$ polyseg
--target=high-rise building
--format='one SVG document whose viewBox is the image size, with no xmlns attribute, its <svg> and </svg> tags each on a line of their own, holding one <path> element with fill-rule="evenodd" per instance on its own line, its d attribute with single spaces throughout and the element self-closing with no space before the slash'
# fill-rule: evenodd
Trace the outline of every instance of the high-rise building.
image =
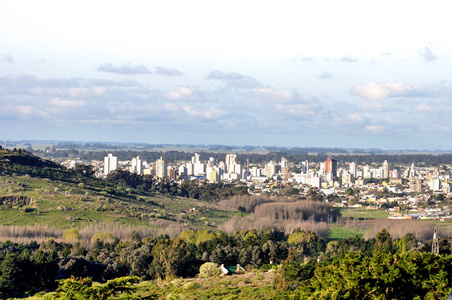
<svg viewBox="0 0 452 300">
<path fill-rule="evenodd" d="M 162 157 L 156 161 L 156 177 L 158 178 L 162 178 L 167 177 L 167 166 L 165 161 L 164 161 Z"/>
<path fill-rule="evenodd" d="M 136 173 L 141 175 L 143 173 L 142 166 L 142 161 L 138 155 L 137 157 L 132 159 L 131 173 Z"/>
<path fill-rule="evenodd" d="M 194 154 L 196 155 L 192 157 L 193 170 L 193 174 L 196 176 L 197 175 L 202 175 L 205 173 L 206 169 L 206 168 L 205 164 L 200 161 L 198 152 Z"/>
<path fill-rule="evenodd" d="M 409 178 L 414 178 L 416 174 L 414 167 L 414 163 L 412 163 L 409 173 Z"/>
<path fill-rule="evenodd" d="M 225 160 L 225 165 L 224 163 L 225 169 L 226 167 L 225 173 L 222 174 L 222 179 L 234 180 L 238 180 L 241 179 L 242 173 L 242 167 L 241 165 L 237 163 L 237 158 L 235 154 L 227 154 Z M 221 162 L 219 168 L 223 168 Z"/>
<path fill-rule="evenodd" d="M 325 171 L 327 174 L 329 173 L 333 174 L 333 177 L 337 176 L 337 161 L 329 157 L 328 157 L 326 161 L 325 162 Z"/>
<path fill-rule="evenodd" d="M 289 164 L 287 160 L 283 157 L 281 159 L 281 165 L 280 163 L 281 168 L 281 172 L 283 175 L 283 179 L 287 181 L 289 178 Z"/>
<path fill-rule="evenodd" d="M 418 193 L 422 191 L 422 179 L 417 177 L 410 177 L 409 180 L 409 188 L 411 191 L 418 192 Z"/>
<path fill-rule="evenodd" d="M 345 172 L 342 173 L 342 184 L 344 185 L 348 184 L 352 184 L 353 182 L 354 177 L 353 176 L 350 172 L 345 171 Z"/>
<path fill-rule="evenodd" d="M 269 163 L 265 165 L 265 169 L 266 177 L 268 178 L 272 178 L 275 173 L 276 175 L 276 164 L 272 161 L 269 162 Z"/>
<path fill-rule="evenodd" d="M 351 162 L 349 166 L 350 166 L 350 171 L 349 171 L 351 175 L 356 176 L 356 166 L 355 162 Z"/>
<path fill-rule="evenodd" d="M 117 157 L 113 156 L 112 154 L 108 154 L 108 156 L 104 158 L 104 175 L 108 175 L 111 172 L 117 169 L 118 165 Z"/>
<path fill-rule="evenodd" d="M 176 168 L 174 167 L 169 166 L 167 168 L 167 172 L 168 178 L 171 182 L 171 180 L 176 180 L 177 178 Z"/>
<path fill-rule="evenodd" d="M 389 165 L 387 161 L 388 160 L 385 160 L 382 165 L 382 178 L 389 178 Z"/>
</svg>

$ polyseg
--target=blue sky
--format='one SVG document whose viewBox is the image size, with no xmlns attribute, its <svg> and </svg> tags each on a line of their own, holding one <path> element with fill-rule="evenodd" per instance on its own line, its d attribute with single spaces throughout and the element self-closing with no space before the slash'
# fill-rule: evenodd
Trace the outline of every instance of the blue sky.
<svg viewBox="0 0 452 300">
<path fill-rule="evenodd" d="M 248 145 L 264 145 L 310 147 L 346 147 L 394 149 L 452 149 L 451 116 L 452 81 L 450 77 L 452 48 L 449 31 L 452 21 L 446 1 L 310 1 L 120 1 L 7 1 L 0 2 L 0 140 L 40 139 L 57 140 Z"/>
</svg>

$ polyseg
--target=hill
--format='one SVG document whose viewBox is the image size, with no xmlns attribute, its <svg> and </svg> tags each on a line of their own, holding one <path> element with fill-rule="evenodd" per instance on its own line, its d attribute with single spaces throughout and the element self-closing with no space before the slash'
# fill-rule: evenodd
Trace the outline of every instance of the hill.
<svg viewBox="0 0 452 300">
<path fill-rule="evenodd" d="M 9 238 L 16 238 L 22 235 L 27 236 L 32 235 L 31 231 L 39 231 L 41 235 L 46 235 L 45 230 L 50 235 L 60 235 L 63 230 L 73 227 L 110 228 L 117 228 L 119 238 L 133 230 L 140 230 L 147 235 L 168 234 L 172 236 L 176 235 L 184 229 L 197 228 L 214 229 L 238 212 L 234 209 L 218 206 L 212 203 L 180 197 L 168 197 L 157 192 L 150 192 L 130 187 L 126 185 L 92 177 L 89 166 L 80 166 L 75 169 L 67 169 L 55 163 L 32 155 L 25 151 L 16 151 L 0 150 L 0 224 L 7 225 L 40 227 L 40 230 L 28 230 L 16 228 L 16 232 L 11 233 L 3 227 L 3 236 L 10 234 Z M 121 233 L 120 227 L 125 231 Z"/>
</svg>

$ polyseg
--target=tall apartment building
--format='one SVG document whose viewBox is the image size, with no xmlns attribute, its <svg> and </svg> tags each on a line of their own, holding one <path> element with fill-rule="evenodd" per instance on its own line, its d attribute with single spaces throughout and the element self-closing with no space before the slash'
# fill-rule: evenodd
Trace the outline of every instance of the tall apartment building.
<svg viewBox="0 0 452 300">
<path fill-rule="evenodd" d="M 142 161 L 138 155 L 137 157 L 132 159 L 131 173 L 143 174 L 143 172 L 142 165 L 143 167 Z"/>
<path fill-rule="evenodd" d="M 351 175 L 356 176 L 356 166 L 355 162 L 351 162 L 349 166 L 350 167 L 350 171 L 349 171 Z"/>
<path fill-rule="evenodd" d="M 236 157 L 236 155 L 232 154 L 227 154 L 225 160 L 226 169 L 227 173 L 231 174 L 235 173 Z"/>
<path fill-rule="evenodd" d="M 382 178 L 389 178 L 389 165 L 387 161 L 388 160 L 385 160 L 382 165 Z"/>
<path fill-rule="evenodd" d="M 162 157 L 156 161 L 156 177 L 158 178 L 162 178 L 167 177 L 167 165 L 165 161 L 164 161 Z"/>
<path fill-rule="evenodd" d="M 167 172 L 168 178 L 171 182 L 171 180 L 176 180 L 177 178 L 176 168 L 174 167 L 169 166 L 167 168 Z"/>
<path fill-rule="evenodd" d="M 118 162 L 117 157 L 113 156 L 112 154 L 108 154 L 108 156 L 104 158 L 104 175 L 108 175 L 111 172 L 117 169 L 118 165 Z"/>
<path fill-rule="evenodd" d="M 337 161 L 328 157 L 328 158 L 325 162 L 325 173 L 329 173 L 333 174 L 333 177 L 337 176 Z"/>
</svg>

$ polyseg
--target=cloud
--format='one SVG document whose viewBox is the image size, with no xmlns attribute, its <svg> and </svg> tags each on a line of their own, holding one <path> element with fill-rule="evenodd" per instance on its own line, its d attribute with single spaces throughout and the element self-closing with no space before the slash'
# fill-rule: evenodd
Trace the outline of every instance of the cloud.
<svg viewBox="0 0 452 300">
<path fill-rule="evenodd" d="M 332 74 L 328 72 L 322 72 L 323 73 L 318 76 L 319 79 L 325 79 L 327 80 L 332 79 Z"/>
<path fill-rule="evenodd" d="M 343 62 L 356 62 L 358 61 L 357 58 L 350 56 L 345 56 L 341 58 L 340 61 Z"/>
<path fill-rule="evenodd" d="M 431 62 L 437 60 L 437 56 L 432 52 L 428 46 L 425 47 L 425 48 L 419 51 L 420 57 L 426 62 Z"/>
<path fill-rule="evenodd" d="M 12 56 L 8 54 L 4 53 L 2 55 L 2 58 L 3 56 L 2 60 L 8 62 L 14 62 L 14 60 Z"/>
<path fill-rule="evenodd" d="M 178 100 L 182 98 L 183 97 L 189 96 L 193 94 L 193 90 L 191 88 L 187 87 L 179 87 L 177 90 L 168 92 L 167 95 L 167 97 L 171 99 Z"/>
<path fill-rule="evenodd" d="M 205 118 L 206 119 L 216 119 L 226 114 L 226 112 L 217 109 L 212 107 L 206 108 L 194 108 L 191 106 L 184 106 L 182 110 L 192 116 Z"/>
<path fill-rule="evenodd" d="M 169 76 L 182 76 L 184 73 L 176 69 L 171 69 L 163 67 L 156 67 L 156 73 L 160 75 Z"/>
<path fill-rule="evenodd" d="M 226 83 L 230 87 L 245 89 L 251 89 L 263 86 L 262 84 L 252 77 L 243 75 L 235 72 L 225 73 L 221 71 L 213 71 L 208 74 L 207 79 L 214 80 L 221 80 Z"/>
<path fill-rule="evenodd" d="M 352 94 L 363 98 L 369 100 L 382 100 L 386 99 L 390 97 L 404 97 L 422 94 L 422 90 L 420 86 L 412 86 L 397 82 L 381 83 L 371 82 L 365 85 L 356 85 L 352 87 L 351 92 Z"/>
<path fill-rule="evenodd" d="M 429 113 L 433 112 L 433 108 L 429 105 L 425 104 L 420 104 L 415 107 L 415 109 L 416 111 L 422 113 Z"/>
<path fill-rule="evenodd" d="M 136 65 L 134 66 L 129 64 L 125 64 L 120 66 L 115 66 L 110 63 L 106 63 L 108 64 L 103 64 L 98 67 L 97 71 L 116 73 L 123 74 L 150 74 L 151 72 L 146 66 L 142 65 Z"/>
<path fill-rule="evenodd" d="M 70 100 L 55 98 L 51 99 L 53 100 L 48 101 L 50 105 L 51 105 L 64 108 L 71 108 L 80 107 L 85 105 L 85 102 L 80 100 Z"/>
<path fill-rule="evenodd" d="M 376 134 L 376 135 L 384 133 L 387 129 L 386 126 L 380 125 L 368 125 L 364 127 L 367 132 L 372 134 Z"/>
<path fill-rule="evenodd" d="M 62 96 L 81 97 L 100 96 L 106 93 L 106 89 L 103 87 L 95 87 L 91 88 L 81 87 L 74 87 L 64 88 L 52 87 L 54 88 L 48 87 L 44 87 L 36 86 L 31 89 L 31 92 L 36 95 Z"/>
</svg>

